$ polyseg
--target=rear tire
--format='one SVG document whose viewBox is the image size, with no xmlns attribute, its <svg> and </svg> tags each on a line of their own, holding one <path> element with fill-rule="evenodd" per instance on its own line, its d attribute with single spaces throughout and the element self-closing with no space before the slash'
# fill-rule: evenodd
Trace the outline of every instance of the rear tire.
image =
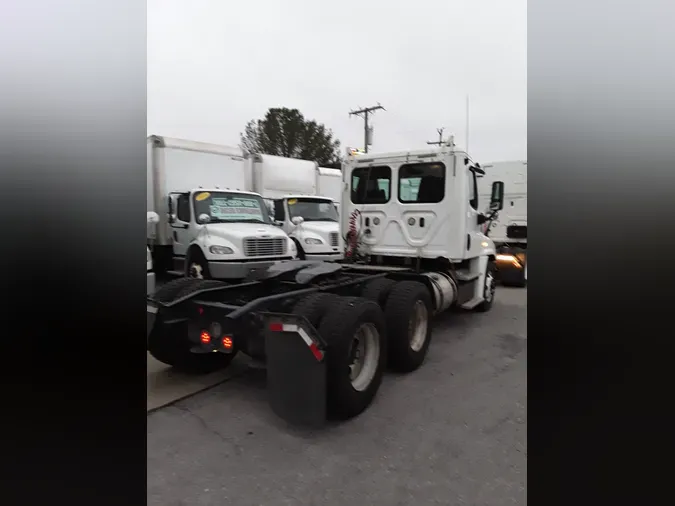
<svg viewBox="0 0 675 506">
<path fill-rule="evenodd" d="M 216 353 L 196 354 L 189 350 L 193 346 L 188 339 L 188 329 L 186 323 L 167 325 L 157 323 L 153 328 L 148 338 L 148 351 L 155 359 L 174 368 L 178 371 L 190 374 L 207 374 L 227 367 L 235 356 L 236 352 L 230 354 Z"/>
<path fill-rule="evenodd" d="M 385 307 L 387 299 L 391 290 L 396 284 L 396 282 L 390 279 L 384 278 L 379 278 L 367 283 L 362 290 L 361 296 L 366 299 L 370 300 L 379 304 L 381 308 Z"/>
<path fill-rule="evenodd" d="M 382 311 L 376 303 L 359 297 L 338 298 L 330 307 L 330 312 L 325 315 L 320 323 L 319 332 L 328 345 L 326 357 L 327 363 L 327 405 L 329 416 L 340 419 L 347 419 L 359 415 L 371 404 L 381 383 L 386 359 L 386 327 Z"/>
<path fill-rule="evenodd" d="M 305 317 L 317 331 L 322 319 L 335 303 L 341 299 L 338 295 L 330 293 L 314 293 L 299 300 L 295 305 L 293 309 L 293 314 Z"/>
<path fill-rule="evenodd" d="M 431 339 L 431 318 L 433 310 L 430 292 L 425 285 L 416 281 L 402 281 L 396 283 L 390 291 L 385 308 L 385 315 L 387 323 L 389 352 L 388 359 L 391 368 L 399 372 L 411 372 L 420 367 L 426 356 Z"/>
</svg>

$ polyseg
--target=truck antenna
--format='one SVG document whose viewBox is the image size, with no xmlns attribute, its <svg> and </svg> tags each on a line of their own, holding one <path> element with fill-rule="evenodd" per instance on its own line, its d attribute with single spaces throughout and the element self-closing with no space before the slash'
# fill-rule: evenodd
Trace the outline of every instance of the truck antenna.
<svg viewBox="0 0 675 506">
<path fill-rule="evenodd" d="M 469 95 L 467 95 L 466 98 L 466 133 L 465 131 L 466 137 L 466 147 L 465 147 L 467 154 L 469 151 L 469 99 Z"/>
<path fill-rule="evenodd" d="M 439 136 L 439 140 L 437 141 L 427 141 L 428 146 L 429 145 L 436 145 L 440 146 L 444 143 L 443 138 L 443 133 L 445 129 L 446 128 L 442 127 L 436 129 Z"/>
</svg>

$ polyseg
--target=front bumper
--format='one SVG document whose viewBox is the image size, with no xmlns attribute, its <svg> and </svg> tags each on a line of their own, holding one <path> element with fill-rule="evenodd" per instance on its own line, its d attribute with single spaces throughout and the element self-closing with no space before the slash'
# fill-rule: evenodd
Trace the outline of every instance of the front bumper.
<svg viewBox="0 0 675 506">
<path fill-rule="evenodd" d="M 306 253 L 304 257 L 308 260 L 317 261 L 338 261 L 343 259 L 344 255 L 341 253 L 327 253 L 329 254 L 323 253 L 319 254 L 315 253 Z"/>
<path fill-rule="evenodd" d="M 527 254 L 523 251 L 507 251 L 497 254 L 496 259 L 497 276 L 500 281 L 507 284 L 516 283 L 522 283 L 525 278 L 526 280 L 526 270 Z"/>
<path fill-rule="evenodd" d="M 214 261 L 208 262 L 209 271 L 212 278 L 219 279 L 244 279 L 254 272 L 264 270 L 277 263 L 283 261 L 287 261 L 293 259 L 290 257 L 285 257 L 274 260 L 266 260 L 246 262 L 220 262 Z"/>
</svg>

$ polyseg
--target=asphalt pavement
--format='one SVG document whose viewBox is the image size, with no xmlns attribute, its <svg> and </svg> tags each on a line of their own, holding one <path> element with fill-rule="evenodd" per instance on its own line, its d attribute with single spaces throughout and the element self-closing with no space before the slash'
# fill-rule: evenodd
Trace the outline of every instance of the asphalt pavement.
<svg viewBox="0 0 675 506">
<path fill-rule="evenodd" d="M 499 288 L 495 304 L 489 313 L 448 313 L 438 318 L 427 360 L 419 370 L 407 375 L 386 374 L 375 401 L 367 411 L 353 420 L 314 431 L 299 430 L 278 419 L 267 405 L 264 371 L 252 369 L 197 394 L 150 413 L 147 420 L 148 506 L 236 505 L 241 506 L 314 505 L 348 506 L 449 505 L 526 505 L 526 459 L 527 289 Z"/>
</svg>

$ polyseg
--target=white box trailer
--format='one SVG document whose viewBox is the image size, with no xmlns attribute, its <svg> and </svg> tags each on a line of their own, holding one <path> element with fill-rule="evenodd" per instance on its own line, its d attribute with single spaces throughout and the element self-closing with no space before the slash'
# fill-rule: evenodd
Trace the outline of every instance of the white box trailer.
<svg viewBox="0 0 675 506">
<path fill-rule="evenodd" d="M 321 196 L 331 198 L 335 202 L 338 209 L 340 204 L 343 186 L 342 177 L 342 171 L 339 169 L 319 167 L 318 172 L 318 185 L 317 194 Z"/>
<path fill-rule="evenodd" d="M 155 211 L 160 218 L 154 233 L 148 233 L 148 245 L 152 249 L 155 271 L 195 277 L 236 280 L 245 278 L 253 271 L 296 256 L 295 243 L 272 222 L 262 197 L 248 190 L 252 185 L 251 158 L 240 148 L 155 136 L 150 136 L 147 143 L 147 212 Z"/>
<path fill-rule="evenodd" d="M 332 261 L 342 259 L 344 247 L 340 233 L 338 213 L 333 199 L 320 194 L 320 169 L 316 163 L 310 161 L 256 153 L 253 157 L 253 189 L 267 199 L 274 220 L 291 238 L 295 242 L 299 259 Z"/>
<path fill-rule="evenodd" d="M 518 286 L 524 286 L 527 282 L 527 161 L 503 161 L 484 164 L 485 175 L 479 179 L 479 194 L 481 202 L 489 201 L 492 184 L 496 180 L 504 182 L 504 207 L 496 219 L 489 224 L 487 232 L 494 242 L 498 250 L 497 263 L 498 273 L 501 281 L 506 284 Z"/>
</svg>

